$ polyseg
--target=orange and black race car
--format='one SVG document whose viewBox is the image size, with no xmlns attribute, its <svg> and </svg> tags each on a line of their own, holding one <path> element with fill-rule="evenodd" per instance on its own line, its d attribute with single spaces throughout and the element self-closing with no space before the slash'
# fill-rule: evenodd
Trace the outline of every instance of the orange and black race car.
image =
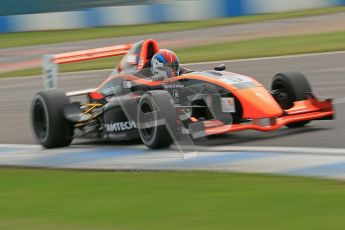
<svg viewBox="0 0 345 230">
<path fill-rule="evenodd" d="M 45 60 L 45 67 L 46 90 L 36 94 L 32 103 L 32 123 L 35 134 L 40 144 L 47 148 L 55 148 L 69 145 L 75 137 L 90 137 L 119 140 L 141 139 L 146 146 L 153 149 L 168 147 L 174 142 L 188 138 L 193 139 L 212 135 L 251 129 L 262 131 L 272 131 L 283 126 L 291 128 L 301 127 L 313 120 L 326 120 L 333 119 L 335 112 L 332 107 L 331 99 L 320 101 L 313 95 L 312 90 L 306 78 L 300 72 L 292 72 L 280 73 L 273 77 L 271 89 L 267 90 L 259 82 L 252 78 L 244 75 L 225 71 L 225 65 L 216 66 L 213 70 L 200 71 L 190 70 L 181 67 L 179 75 L 162 75 L 152 72 L 152 57 L 160 50 L 156 41 L 149 39 L 137 43 L 47 56 Z M 94 89 L 65 93 L 56 89 L 56 65 L 73 62 L 113 56 L 124 55 L 120 63 L 112 75 L 98 87 Z M 84 102 L 70 100 L 82 95 L 87 96 Z M 163 70 L 169 72 L 168 68 Z"/>
</svg>

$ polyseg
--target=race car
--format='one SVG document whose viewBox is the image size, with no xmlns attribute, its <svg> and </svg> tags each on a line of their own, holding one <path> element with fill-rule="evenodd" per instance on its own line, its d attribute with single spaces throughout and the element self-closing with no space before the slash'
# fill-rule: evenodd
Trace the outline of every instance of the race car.
<svg viewBox="0 0 345 230">
<path fill-rule="evenodd" d="M 211 70 L 190 70 L 182 67 L 179 75 L 167 77 L 153 73 L 151 59 L 160 50 L 156 40 L 148 39 L 137 43 L 54 55 L 45 58 L 46 68 L 47 89 L 36 94 L 32 100 L 31 114 L 33 130 L 38 142 L 46 148 L 56 148 L 70 145 L 73 139 L 77 137 L 99 138 L 114 140 L 128 140 L 139 139 L 150 149 L 167 148 L 172 144 L 189 138 L 193 140 L 198 138 L 250 129 L 261 131 L 272 131 L 282 127 L 295 128 L 301 127 L 313 120 L 330 120 L 334 118 L 335 112 L 333 108 L 331 99 L 320 101 L 313 95 L 311 87 L 304 75 L 295 71 L 276 74 L 273 78 L 270 91 L 256 80 L 246 75 L 225 71 L 225 65 L 220 65 Z M 56 72 L 52 67 L 54 65 L 120 55 L 124 56 L 112 75 L 96 88 L 66 93 L 55 88 L 56 79 L 51 75 Z M 86 96 L 82 101 L 78 100 L 81 96 Z"/>
</svg>

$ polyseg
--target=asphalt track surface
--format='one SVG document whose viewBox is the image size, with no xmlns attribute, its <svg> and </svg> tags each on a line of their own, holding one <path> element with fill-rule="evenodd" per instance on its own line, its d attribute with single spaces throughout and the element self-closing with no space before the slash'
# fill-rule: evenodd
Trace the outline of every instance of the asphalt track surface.
<svg viewBox="0 0 345 230">
<path fill-rule="evenodd" d="M 303 17 L 297 18 L 281 19 L 266 21 L 244 24 L 230 25 L 207 28 L 188 30 L 190 31 L 178 31 L 162 33 L 156 33 L 148 35 L 127 36 L 112 38 L 71 42 L 66 43 L 42 45 L 22 47 L 0 49 L 0 70 L 2 72 L 28 68 L 38 67 L 41 63 L 41 57 L 45 54 L 52 54 L 78 50 L 94 48 L 126 43 L 133 43 L 144 39 L 151 38 L 156 39 L 159 43 L 161 47 L 173 49 L 213 43 L 237 41 L 265 37 L 269 37 L 310 34 L 331 32 L 344 30 L 345 18 L 345 11 L 340 13 Z"/>
<path fill-rule="evenodd" d="M 209 69 L 220 63 L 226 63 L 227 70 L 244 74 L 255 77 L 268 88 L 274 74 L 281 72 L 292 70 L 297 70 L 303 72 L 308 78 L 311 84 L 314 89 L 314 93 L 321 98 L 335 98 L 337 115 L 336 120 L 330 121 L 316 121 L 303 128 L 297 129 L 291 129 L 285 128 L 272 132 L 265 133 L 256 131 L 243 131 L 198 141 L 196 145 L 209 147 L 216 146 L 274 146 L 327 148 L 345 148 L 345 67 L 344 63 L 345 57 L 345 52 L 334 52 L 332 53 L 316 54 L 269 58 L 229 61 L 206 63 L 198 63 L 184 66 L 193 69 Z M 0 143 L 5 144 L 34 144 L 35 141 L 31 131 L 30 120 L 30 106 L 31 100 L 35 93 L 43 89 L 41 77 L 28 77 L 25 78 L 0 79 Z M 110 70 L 104 70 L 100 71 L 96 71 L 62 74 L 59 80 L 59 88 L 66 91 L 77 90 L 95 87 L 108 77 Z M 118 146 L 129 145 L 132 143 L 102 142 L 97 144 L 101 146 Z M 78 139 L 73 144 L 83 144 L 87 145 L 94 144 L 94 141 Z"/>
</svg>

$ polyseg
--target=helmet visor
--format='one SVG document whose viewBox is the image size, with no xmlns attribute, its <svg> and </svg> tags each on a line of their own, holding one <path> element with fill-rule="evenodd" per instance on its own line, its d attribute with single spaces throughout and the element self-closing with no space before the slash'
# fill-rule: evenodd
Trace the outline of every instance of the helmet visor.
<svg viewBox="0 0 345 230">
<path fill-rule="evenodd" d="M 178 62 L 169 62 L 171 63 L 167 63 L 163 66 L 165 66 L 169 68 L 174 71 L 174 72 L 178 74 L 180 69 L 179 64 Z"/>
</svg>

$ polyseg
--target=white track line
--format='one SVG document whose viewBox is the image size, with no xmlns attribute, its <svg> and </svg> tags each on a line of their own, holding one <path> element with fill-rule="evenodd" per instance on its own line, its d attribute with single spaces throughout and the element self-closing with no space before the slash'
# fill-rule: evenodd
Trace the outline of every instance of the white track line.
<svg viewBox="0 0 345 230">
<path fill-rule="evenodd" d="M 41 149 L 44 148 L 39 145 L 20 144 L 0 144 L 0 147 L 9 148 L 25 148 L 34 149 L 41 148 Z"/>
<path fill-rule="evenodd" d="M 213 147 L 205 146 L 190 146 L 189 149 L 200 148 L 204 151 L 210 152 L 214 151 L 221 152 L 227 151 L 256 152 L 264 152 L 287 153 L 293 153 L 318 154 L 322 154 L 333 155 L 331 154 L 340 155 L 345 155 L 345 148 L 324 148 L 302 147 L 285 147 L 263 146 L 211 146 Z M 0 144 L 0 147 L 17 148 L 40 149 L 44 149 L 39 145 L 14 144 Z M 115 148 L 119 146 L 106 146 L 105 148 L 101 145 L 87 145 L 88 149 L 96 147 L 106 149 Z M 82 146 L 75 145 L 71 145 L 71 147 L 60 149 L 68 151 L 77 149 Z M 145 149 L 145 146 L 133 146 L 133 149 Z M 126 148 L 131 149 L 131 146 L 122 146 L 118 148 Z M 171 149 L 167 149 L 167 151 L 171 151 Z M 84 144 L 82 147 L 85 148 Z M 185 148 L 188 149 L 188 147 Z"/>
<path fill-rule="evenodd" d="M 326 55 L 341 54 L 345 54 L 345 51 L 333 51 L 331 52 L 325 52 L 315 53 L 299 54 L 291 55 L 273 56 L 269 57 L 251 58 L 240 59 L 230 60 L 224 60 L 214 61 L 204 62 L 188 63 L 182 64 L 185 65 L 192 65 L 190 66 L 196 65 L 209 64 L 213 64 L 221 62 L 226 63 L 240 62 L 251 61 L 271 60 L 278 59 L 282 59 L 293 58 L 306 57 L 319 56 Z"/>
</svg>

